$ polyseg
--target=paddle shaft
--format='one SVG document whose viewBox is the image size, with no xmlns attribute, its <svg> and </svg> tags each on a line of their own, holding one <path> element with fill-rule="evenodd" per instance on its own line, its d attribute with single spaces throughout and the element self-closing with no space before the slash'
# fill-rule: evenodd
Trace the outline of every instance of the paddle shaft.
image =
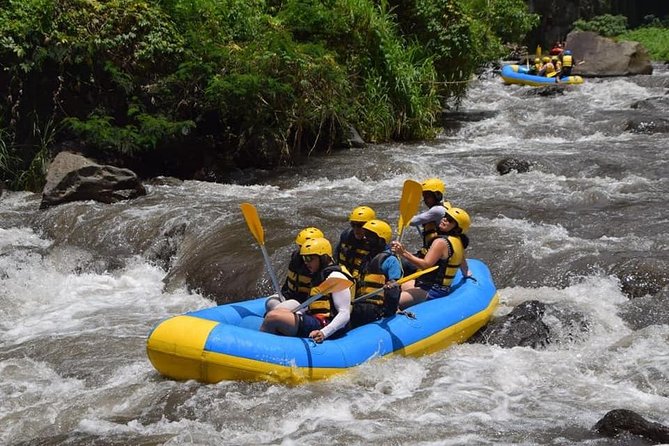
<svg viewBox="0 0 669 446">
<path fill-rule="evenodd" d="M 265 247 L 264 238 L 264 232 L 256 207 L 249 203 L 241 203 L 240 208 L 249 229 L 251 233 L 258 243 L 261 249 L 267 270 L 276 293 L 281 301 L 285 300 L 281 293 L 281 289 L 271 264 L 269 256 Z"/>
<path fill-rule="evenodd" d="M 329 277 L 319 285 L 318 284 L 318 288 L 326 287 L 319 293 L 309 298 L 304 302 L 291 311 L 295 313 L 305 308 L 306 308 L 312 303 L 327 294 L 333 292 L 340 291 L 351 286 L 354 283 L 349 280 L 341 278 L 333 277 Z M 328 280 L 333 284 L 327 285 Z"/>
<path fill-rule="evenodd" d="M 398 280 L 397 283 L 400 285 L 421 276 L 438 268 L 438 264 L 434 266 L 430 267 L 423 270 L 418 271 L 408 276 L 406 276 Z M 355 299 L 352 303 L 356 303 L 377 295 L 384 291 L 384 288 L 380 288 L 376 290 L 359 297 Z"/>
</svg>

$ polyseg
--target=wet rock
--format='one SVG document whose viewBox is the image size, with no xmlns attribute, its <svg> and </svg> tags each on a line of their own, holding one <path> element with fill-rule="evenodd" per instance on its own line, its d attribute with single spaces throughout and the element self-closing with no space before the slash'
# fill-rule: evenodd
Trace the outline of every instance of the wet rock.
<svg viewBox="0 0 669 446">
<path fill-rule="evenodd" d="M 523 89 L 523 96 L 528 97 L 532 97 L 536 96 L 547 97 L 559 95 L 564 95 L 565 85 L 559 84 L 555 84 L 553 85 L 548 85 L 540 87 L 536 87 L 531 89 Z"/>
<path fill-rule="evenodd" d="M 179 186 L 183 184 L 183 180 L 175 177 L 167 176 L 159 176 L 150 179 L 144 183 L 153 186 Z"/>
<path fill-rule="evenodd" d="M 600 420 L 595 425 L 593 429 L 597 432 L 607 437 L 616 437 L 630 434 L 643 437 L 655 444 L 669 443 L 669 427 L 655 422 L 648 421 L 636 412 L 625 409 L 616 409 L 609 412 Z"/>
<path fill-rule="evenodd" d="M 361 136 L 355 127 L 349 125 L 341 128 L 341 135 L 338 135 L 338 140 L 336 144 L 337 147 L 350 148 L 364 148 L 366 145 L 366 143 Z"/>
<path fill-rule="evenodd" d="M 462 127 L 462 122 L 476 122 L 495 117 L 499 112 L 495 110 L 443 110 L 439 116 L 438 121 L 439 119 L 440 124 L 444 129 L 453 131 L 458 130 Z"/>
<path fill-rule="evenodd" d="M 669 287 L 666 287 L 656 295 L 648 295 L 628 301 L 626 305 L 622 307 L 619 313 L 620 317 L 634 330 L 640 330 L 651 325 L 669 325 Z"/>
<path fill-rule="evenodd" d="M 549 343 L 550 328 L 542 321 L 546 308 L 545 304 L 538 301 L 526 301 L 516 307 L 507 315 L 493 320 L 485 327 L 474 335 L 469 342 L 476 343 L 484 343 L 498 345 L 505 348 L 509 348 L 517 346 L 527 346 L 535 348 L 543 347 Z"/>
<path fill-rule="evenodd" d="M 130 170 L 107 165 L 100 165 L 89 159 L 80 155 L 68 152 L 60 152 L 49 166 L 46 179 L 46 184 L 42 193 L 41 209 L 67 202 L 93 200 L 105 203 L 110 203 L 133 198 L 146 194 L 146 190 L 139 180 L 136 174 Z"/>
<path fill-rule="evenodd" d="M 669 263 L 660 259 L 648 259 L 630 259 L 620 264 L 613 267 L 612 272 L 620 281 L 622 292 L 630 298 L 636 298 L 647 295 L 654 295 L 660 292 L 664 288 L 669 286 Z"/>
<path fill-rule="evenodd" d="M 144 255 L 149 261 L 154 263 L 166 271 L 169 270 L 180 246 L 184 240 L 187 224 L 181 223 L 170 228 L 164 232 L 161 237 L 157 238 Z"/>
<path fill-rule="evenodd" d="M 502 175 L 508 174 L 513 170 L 519 173 L 523 173 L 528 172 L 531 168 L 532 164 L 528 161 L 509 157 L 503 159 L 498 162 L 496 167 L 498 172 Z"/>
<path fill-rule="evenodd" d="M 262 258 L 259 251 L 257 256 L 240 255 L 240 250 L 257 249 L 257 247 L 249 248 L 248 243 L 241 243 L 237 237 L 230 237 L 230 228 L 222 229 L 213 228 L 210 232 L 202 235 L 192 236 L 187 234 L 179 249 L 176 257 L 173 261 L 173 265 L 163 280 L 166 291 L 171 291 L 180 287 L 186 287 L 214 300 L 219 304 L 248 299 L 256 296 L 272 294 L 272 286 L 269 280 L 263 284 L 264 288 L 260 290 L 258 284 L 266 274 Z M 278 271 L 278 277 L 284 277 Z"/>
<path fill-rule="evenodd" d="M 664 112 L 669 109 L 669 97 L 665 96 L 661 96 L 659 97 L 653 97 L 641 100 L 636 102 L 631 105 L 631 108 L 634 109 Z"/>
<path fill-rule="evenodd" d="M 616 42 L 612 39 L 600 36 L 594 32 L 574 31 L 567 35 L 566 47 L 572 51 L 576 60 L 576 64 L 573 69 L 573 74 L 584 76 L 596 76 L 600 77 L 611 76 L 626 76 L 640 74 L 652 75 L 653 69 L 650 57 L 644 46 L 637 42 L 623 41 Z"/>
<path fill-rule="evenodd" d="M 655 133 L 669 133 L 669 119 L 653 116 L 654 117 L 646 116 L 634 116 L 636 117 L 629 118 L 625 124 L 624 130 L 634 133 L 652 134 Z"/>
</svg>

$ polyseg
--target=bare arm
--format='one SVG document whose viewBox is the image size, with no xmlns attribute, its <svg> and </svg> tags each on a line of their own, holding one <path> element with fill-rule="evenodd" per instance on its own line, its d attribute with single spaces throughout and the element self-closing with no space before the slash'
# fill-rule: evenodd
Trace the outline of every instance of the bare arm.
<svg viewBox="0 0 669 446">
<path fill-rule="evenodd" d="M 422 269 L 428 268 L 435 265 L 442 257 L 448 257 L 450 254 L 450 249 L 447 242 L 441 238 L 436 238 L 424 258 L 420 258 L 407 251 L 399 242 L 393 242 L 393 248 L 394 252 L 406 259 L 413 264 Z"/>
</svg>

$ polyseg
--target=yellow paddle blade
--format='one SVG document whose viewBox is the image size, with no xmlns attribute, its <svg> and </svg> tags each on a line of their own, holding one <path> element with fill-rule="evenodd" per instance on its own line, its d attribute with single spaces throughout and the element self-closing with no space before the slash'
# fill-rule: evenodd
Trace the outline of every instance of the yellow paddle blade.
<svg viewBox="0 0 669 446">
<path fill-rule="evenodd" d="M 317 300 L 326 294 L 341 291 L 352 286 L 353 282 L 347 279 L 336 277 L 329 277 L 316 287 L 318 293 L 312 296 L 293 310 L 291 311 L 295 313 L 309 306 L 313 302 Z"/>
<path fill-rule="evenodd" d="M 398 238 L 404 229 L 419 209 L 422 196 L 422 188 L 421 184 L 413 180 L 406 180 L 403 185 L 402 195 L 401 196 L 399 209 L 400 211 L 400 217 L 398 221 Z"/>
<path fill-rule="evenodd" d="M 250 231 L 254 237 L 260 245 L 264 245 L 264 231 L 257 212 L 256 207 L 249 203 L 242 203 L 240 206 L 243 215 Z"/>
<path fill-rule="evenodd" d="M 546 77 L 551 78 L 557 75 L 557 72 L 551 72 L 553 73 L 548 73 L 546 76 Z"/>
<path fill-rule="evenodd" d="M 318 290 L 321 295 L 336 292 L 341 291 L 352 286 L 353 282 L 347 279 L 336 277 L 329 277 L 317 286 Z"/>
<path fill-rule="evenodd" d="M 542 56 L 542 49 L 540 45 L 537 45 L 535 53 L 535 57 L 537 58 L 541 58 Z"/>
</svg>

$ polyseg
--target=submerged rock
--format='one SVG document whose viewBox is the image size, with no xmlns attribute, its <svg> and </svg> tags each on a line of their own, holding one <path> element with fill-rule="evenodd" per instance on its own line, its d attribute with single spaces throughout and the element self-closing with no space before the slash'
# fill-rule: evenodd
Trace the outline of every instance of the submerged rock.
<svg viewBox="0 0 669 446">
<path fill-rule="evenodd" d="M 626 434 L 630 434 L 643 437 L 655 444 L 660 444 L 669 442 L 669 427 L 664 425 L 646 420 L 640 415 L 633 411 L 625 409 L 616 409 L 609 412 L 600 420 L 596 424 L 593 429 L 597 432 L 608 437 L 617 437 Z"/>
<path fill-rule="evenodd" d="M 665 261 L 658 259 L 645 258 L 647 259 L 630 259 L 614 267 L 612 272 L 620 281 L 622 292 L 630 298 L 637 298 L 646 295 L 653 295 L 658 293 L 664 288 L 669 286 L 669 264 Z"/>
<path fill-rule="evenodd" d="M 532 164 L 528 161 L 509 157 L 503 159 L 498 162 L 496 167 L 501 176 L 507 174 L 514 170 L 519 173 L 523 173 L 528 172 L 531 168 Z"/>
<path fill-rule="evenodd" d="M 485 327 L 474 335 L 468 342 L 493 344 L 508 348 L 519 346 L 527 346 L 535 348 L 545 346 L 549 341 L 549 328 L 542 320 L 546 308 L 545 304 L 539 301 L 534 300 L 524 302 L 517 306 L 507 315 L 493 320 Z"/>
</svg>

